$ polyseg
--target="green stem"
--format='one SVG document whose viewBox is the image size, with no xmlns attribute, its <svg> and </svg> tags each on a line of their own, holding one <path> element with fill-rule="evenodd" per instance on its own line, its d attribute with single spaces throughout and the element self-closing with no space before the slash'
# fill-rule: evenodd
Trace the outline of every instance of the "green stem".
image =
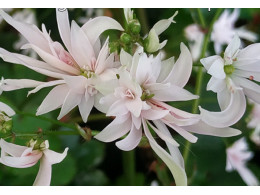
<svg viewBox="0 0 260 195">
<path fill-rule="evenodd" d="M 140 21 L 142 28 L 142 32 L 143 34 L 147 34 L 149 31 L 149 26 L 147 18 L 146 10 L 143 8 L 138 8 L 137 11 L 139 17 L 138 18 Z"/>
<path fill-rule="evenodd" d="M 133 150 L 131 151 L 126 151 L 128 152 L 124 151 L 122 152 L 123 164 L 123 168 L 126 180 L 127 180 L 127 184 L 130 186 L 134 186 L 135 184 L 135 151 Z"/>
<path fill-rule="evenodd" d="M 201 54 L 201 58 L 204 58 L 206 54 L 208 48 L 209 40 L 210 42 L 210 37 L 213 27 L 214 22 L 215 22 L 221 13 L 222 11 L 222 9 L 218 9 L 216 12 L 216 13 L 212 20 L 207 33 L 205 37 Z M 201 91 L 203 78 L 203 66 L 199 67 L 196 80 L 195 90 L 195 94 L 199 96 L 201 95 Z M 186 141 L 184 152 L 183 156 L 185 164 L 187 163 L 189 155 L 190 147 L 191 149 L 191 143 L 188 141 Z M 198 113 L 198 106 L 200 102 L 200 98 L 195 100 L 194 101 L 192 108 L 192 113 L 194 114 Z M 202 28 L 205 28 L 206 26 L 205 21 L 200 9 L 197 9 L 200 21 Z"/>
</svg>

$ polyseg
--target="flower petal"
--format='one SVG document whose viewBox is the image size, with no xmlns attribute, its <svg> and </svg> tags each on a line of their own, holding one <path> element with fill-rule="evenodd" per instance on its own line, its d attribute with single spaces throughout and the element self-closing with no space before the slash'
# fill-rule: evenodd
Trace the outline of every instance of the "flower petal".
<svg viewBox="0 0 260 195">
<path fill-rule="evenodd" d="M 210 90 L 216 93 L 218 93 L 222 91 L 226 88 L 226 84 L 225 79 L 220 79 L 213 77 L 212 76 L 207 85 L 207 90 Z"/>
<path fill-rule="evenodd" d="M 211 112 L 206 110 L 199 107 L 201 114 L 202 121 L 203 121 L 209 125 L 215 127 L 221 128 L 230 126 L 234 124 L 239 120 L 240 120 L 244 113 L 246 108 L 246 100 L 244 94 L 242 90 L 235 90 L 234 93 L 231 93 L 231 99 L 229 104 L 227 108 L 224 110 L 220 112 Z"/>
<path fill-rule="evenodd" d="M 16 157 L 20 157 L 27 148 L 28 150 L 28 147 L 22 146 L 7 142 L 3 139 L 1 137 L 0 142 L 0 147 L 2 151 L 12 156 Z"/>
<path fill-rule="evenodd" d="M 67 156 L 68 148 L 65 148 L 64 152 L 62 153 L 58 153 L 54 151 L 47 149 L 43 151 L 44 155 L 44 156 L 48 162 L 52 165 L 52 164 L 56 164 L 59 163 L 64 160 L 65 157 Z"/>
<path fill-rule="evenodd" d="M 65 81 L 63 80 L 53 80 L 55 81 L 46 82 L 37 86 L 36 88 L 30 91 L 29 91 L 27 96 L 28 96 L 33 93 L 35 93 L 42 89 L 42 88 L 49 87 L 62 84 L 65 84 Z"/>
<path fill-rule="evenodd" d="M 190 77 L 192 69 L 192 57 L 187 47 L 182 43 L 181 43 L 180 47 L 181 53 L 178 59 L 174 65 L 171 72 L 170 72 L 168 76 L 163 82 L 163 83 L 167 83 L 169 82 L 174 85 L 176 85 L 180 87 L 184 87 L 188 81 Z"/>
<path fill-rule="evenodd" d="M 89 115 L 94 105 L 94 97 L 92 96 L 87 99 L 83 97 L 79 105 L 78 105 L 81 116 L 84 123 L 86 123 Z"/>
<path fill-rule="evenodd" d="M 5 91 L 10 91 L 26 88 L 31 88 L 36 87 L 42 84 L 43 84 L 43 82 L 35 81 L 36 80 L 24 79 L 6 79 L 2 82 L 4 83 L 1 87 L 2 90 Z"/>
<path fill-rule="evenodd" d="M 144 120 L 143 122 L 144 126 L 143 124 L 145 134 L 147 137 L 152 148 L 157 155 L 163 160 L 170 170 L 175 180 L 176 185 L 179 186 L 186 186 L 187 184 L 187 177 L 184 168 L 179 164 L 179 160 L 178 158 L 167 153 L 162 147 L 158 145 L 152 136 L 149 130 L 148 129 L 147 125 Z"/>
<path fill-rule="evenodd" d="M 139 144 L 142 137 L 142 129 L 136 129 L 134 125 L 132 123 L 132 127 L 128 135 L 123 140 L 116 142 L 116 146 L 120 149 L 124 151 L 129 151 L 133 149 L 139 145 L 137 144 Z"/>
<path fill-rule="evenodd" d="M 93 138 L 95 138 L 100 141 L 105 142 L 111 142 L 121 137 L 129 132 L 131 128 L 132 123 L 129 115 L 125 115 L 117 117 L 109 124 L 109 125 L 98 134 Z"/>
<path fill-rule="evenodd" d="M 52 164 L 49 162 L 48 161 L 45 156 L 43 156 L 40 161 L 40 167 L 37 175 L 35 180 L 33 184 L 33 186 L 49 186 L 51 182 L 52 168 Z"/>
<path fill-rule="evenodd" d="M 159 75 L 157 79 L 157 82 L 160 83 L 164 80 L 165 80 L 167 76 L 168 76 L 172 69 L 174 64 L 175 59 L 176 58 L 172 57 L 166 60 L 162 61 L 160 74 Z"/>
<path fill-rule="evenodd" d="M 201 63 L 207 71 L 209 70 L 213 63 L 217 60 L 222 60 L 222 58 L 220 56 L 216 55 L 212 56 L 209 57 L 205 58 L 204 58 L 200 60 Z"/>
<path fill-rule="evenodd" d="M 237 52 L 239 49 L 241 45 L 241 43 L 240 38 L 236 35 L 235 35 L 230 43 L 227 47 L 224 54 L 225 58 L 233 59 L 237 53 Z"/>
<path fill-rule="evenodd" d="M 231 98 L 231 94 L 230 93 L 227 89 L 227 88 L 217 93 L 217 97 L 219 105 L 221 110 L 225 110 L 228 106 L 230 102 Z"/>
<path fill-rule="evenodd" d="M 60 107 L 63 103 L 69 91 L 69 90 L 68 86 L 64 84 L 65 85 L 59 85 L 52 89 L 43 101 L 41 105 L 39 107 L 37 111 L 36 115 L 41 115 L 47 113 Z M 58 97 L 60 98 L 57 98 Z"/>
<path fill-rule="evenodd" d="M 117 30 L 124 31 L 124 30 L 120 24 L 115 20 L 109 17 L 104 16 L 100 16 L 90 20 L 82 26 L 82 29 L 87 36 L 91 44 L 94 45 L 100 35 L 105 31 L 111 29 Z"/>
<path fill-rule="evenodd" d="M 190 132 L 198 134 L 214 136 L 223 137 L 230 137 L 235 136 L 241 134 L 241 131 L 238 130 L 233 128 L 227 127 L 223 128 L 219 128 L 213 127 L 201 121 L 197 123 L 189 126 L 183 126 L 182 128 Z"/>
<path fill-rule="evenodd" d="M 224 63 L 223 59 L 218 59 L 216 60 L 215 60 L 213 64 L 211 66 L 208 71 L 208 75 L 209 74 L 218 79 L 225 79 L 226 75 L 224 71 Z"/>
<path fill-rule="evenodd" d="M 1 102 L 0 103 L 0 113 L 3 112 L 5 112 L 8 116 L 12 116 L 15 115 L 15 112 L 12 108 L 5 104 Z"/>
</svg>

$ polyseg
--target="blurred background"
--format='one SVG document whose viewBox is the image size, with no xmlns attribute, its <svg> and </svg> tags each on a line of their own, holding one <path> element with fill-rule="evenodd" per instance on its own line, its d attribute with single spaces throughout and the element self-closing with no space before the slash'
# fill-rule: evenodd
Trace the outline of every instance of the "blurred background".
<svg viewBox="0 0 260 195">
<path fill-rule="evenodd" d="M 110 143 L 102 143 L 94 139 L 87 141 L 78 135 L 46 136 L 50 143 L 50 148 L 61 153 L 65 147 L 69 147 L 68 156 L 59 164 L 53 165 L 53 169 L 51 185 L 75 185 L 79 186 L 98 185 L 175 185 L 170 172 L 163 162 L 156 156 L 148 145 L 144 143 L 131 152 L 123 152 L 116 147 L 114 142 Z M 248 128 L 247 124 L 250 119 L 253 107 L 250 103 L 244 116 L 234 127 L 243 131 L 241 136 L 223 139 L 215 137 L 198 135 L 198 142 L 191 145 L 189 159 L 185 166 L 190 185 L 215 186 L 229 186 L 246 185 L 236 171 L 230 172 L 225 172 L 226 162 L 226 148 L 241 137 L 245 135 L 250 151 L 254 152 L 254 156 L 247 165 L 260 181 L 260 146 L 250 139 L 254 129 Z M 36 110 L 50 90 L 49 87 L 27 97 L 28 88 L 11 92 L 4 92 L 0 97 L 0 101 L 7 103 L 18 112 L 13 119 L 13 132 L 36 132 L 40 129 L 47 130 L 71 130 L 70 128 L 55 122 L 59 112 L 57 110 L 39 117 L 35 116 Z M 167 38 L 168 42 L 164 49 L 165 58 L 173 56 L 178 57 L 180 53 L 180 43 L 184 42 L 187 46 L 189 43 L 183 30 L 189 25 L 195 23 L 198 17 L 193 9 L 134 9 L 136 14 L 142 25 L 142 34 L 145 35 L 157 21 L 171 17 L 176 10 L 180 11 L 175 19 L 176 23 L 171 25 L 160 37 L 161 42 Z M 43 22 L 51 33 L 52 39 L 61 42 L 57 27 L 55 9 L 5 9 L 6 12 L 20 20 L 36 24 L 39 28 Z M 31 168 L 22 169 L 12 168 L 0 164 L 0 185 L 32 185 L 38 171 L 39 164 Z M 84 24 L 89 18 L 104 15 L 112 17 L 124 25 L 123 9 L 69 9 L 70 20 L 74 20 L 79 24 Z M 100 131 L 113 120 L 93 109 L 87 124 L 82 123 L 77 109 L 75 109 L 60 121 L 64 123 L 69 124 L 79 123 L 82 127 Z M 0 75 L 7 79 L 20 79 L 25 78 L 45 81 L 50 79 L 23 66 L 7 63 L 0 59 Z M 0 47 L 13 52 L 21 52 L 20 47 L 25 43 L 15 29 L 0 19 Z M 260 9 L 241 9 L 239 17 L 235 24 L 238 27 L 243 26 L 259 35 L 260 29 Z M 205 73 L 202 90 L 200 105 L 208 110 L 219 111 L 216 94 L 210 91 L 206 91 L 206 86 L 210 77 Z M 169 104 L 175 107 L 191 112 L 193 100 L 186 102 L 174 102 Z M 192 75 L 186 88 L 193 93 L 196 79 L 196 67 L 200 63 L 195 61 Z M 207 24 L 211 21 L 216 10 L 201 9 Z M 107 31 L 101 36 L 110 36 L 110 40 L 115 40 L 119 38 L 121 32 Z M 180 136 L 172 131 L 177 141 L 180 145 L 180 151 L 184 150 L 186 141 Z M 28 140 L 17 137 L 14 143 L 24 145 Z M 208 55 L 215 55 L 212 41 L 209 46 Z M 135 165 L 129 165 L 129 155 L 133 158 Z M 26 54 L 37 57 L 35 53 L 30 52 Z M 244 41 L 245 46 L 251 42 Z M 125 153 L 133 153 L 126 156 Z"/>
</svg>

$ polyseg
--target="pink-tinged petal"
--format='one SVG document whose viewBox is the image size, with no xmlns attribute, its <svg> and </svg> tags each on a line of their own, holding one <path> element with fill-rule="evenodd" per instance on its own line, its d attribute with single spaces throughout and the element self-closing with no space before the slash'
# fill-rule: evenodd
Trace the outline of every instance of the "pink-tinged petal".
<svg viewBox="0 0 260 195">
<path fill-rule="evenodd" d="M 39 108 L 38 109 L 36 115 L 41 115 L 47 113 L 60 107 L 64 102 L 65 98 L 67 95 L 69 91 L 69 90 L 68 86 L 64 84 L 65 85 L 59 85 L 52 89 L 43 101 Z M 57 98 L 58 97 L 60 98 Z"/>
<path fill-rule="evenodd" d="M 1 48 L 0 49 L 0 56 L 4 61 L 16 64 L 20 64 L 35 71 L 45 75 L 48 76 L 56 78 L 62 78 L 64 74 L 68 74 L 64 72 L 51 66 L 46 63 L 23 55 L 12 53 L 9 52 Z"/>
<path fill-rule="evenodd" d="M 175 158 L 177 163 L 183 168 L 185 168 L 184 161 L 184 160 L 181 153 L 178 148 L 179 147 L 176 147 L 171 144 L 169 144 L 166 140 L 166 144 L 170 152 L 171 156 L 177 157 Z M 159 120 L 157 120 L 153 121 L 153 122 L 159 130 L 163 133 L 168 137 L 173 139 L 172 135 L 171 134 L 165 124 Z"/>
<path fill-rule="evenodd" d="M 199 107 L 201 114 L 202 121 L 203 121 L 209 125 L 215 127 L 221 128 L 230 126 L 234 124 L 239 120 L 241 119 L 245 111 L 246 107 L 246 101 L 245 96 L 242 90 L 235 90 L 234 93 L 231 93 L 231 99 L 229 104 L 227 108 L 224 110 L 220 112 L 211 112 L 206 110 Z"/>
<path fill-rule="evenodd" d="M 19 168 L 25 168 L 34 166 L 39 160 L 42 156 L 42 153 L 40 152 L 33 152 L 33 153 L 27 156 L 20 157 L 2 156 L 1 158 L 2 164 L 3 164 L 10 167 Z"/>
<path fill-rule="evenodd" d="M 158 129 L 153 126 L 152 124 L 147 121 L 148 124 L 159 137 L 166 142 L 177 147 L 179 147 L 179 144 L 171 137 L 170 137 L 166 134 L 160 131 L 162 130 L 158 128 Z"/>
<path fill-rule="evenodd" d="M 69 51 L 71 52 L 71 47 L 70 26 L 68 13 L 67 9 L 63 11 L 59 11 L 59 9 L 56 9 L 57 22 L 60 35 L 63 42 L 68 50 Z"/>
<path fill-rule="evenodd" d="M 132 127 L 128 135 L 123 140 L 116 142 L 116 146 L 120 149 L 124 151 L 128 151 L 132 150 L 137 147 L 140 142 L 140 141 L 142 137 L 142 129 L 136 129 L 134 125 L 132 123 Z"/>
<path fill-rule="evenodd" d="M 52 164 L 49 162 L 48 161 L 44 155 L 43 156 L 40 161 L 40 167 L 37 175 L 35 180 L 33 184 L 33 186 L 49 186 L 51 182 L 52 168 Z"/>
<path fill-rule="evenodd" d="M 149 78 L 153 76 L 152 73 L 152 68 L 151 64 L 152 62 L 152 58 L 147 58 L 149 57 L 145 54 L 147 53 L 142 53 L 139 59 L 138 65 L 136 71 L 136 78 L 137 82 L 141 85 L 145 83 Z"/>
<path fill-rule="evenodd" d="M 163 119 L 167 121 L 169 123 L 175 124 L 179 126 L 184 126 L 191 125 L 197 123 L 200 119 L 200 117 L 198 116 L 194 116 L 190 118 L 183 118 L 174 113 L 170 112 L 170 114 L 166 115 Z"/>
<path fill-rule="evenodd" d="M 141 47 L 142 49 L 137 50 L 134 54 L 132 60 L 132 64 L 129 71 L 130 71 L 131 76 L 135 79 L 136 77 L 136 73 L 139 62 L 140 56 L 142 52 L 143 54 L 143 48 Z"/>
<path fill-rule="evenodd" d="M 163 88 L 160 90 L 154 90 L 150 92 L 153 94 L 154 94 L 153 99 L 160 101 L 185 101 L 195 99 L 196 99 L 200 96 L 194 95 L 188 91 L 176 85 L 172 85 L 168 88 Z"/>
<path fill-rule="evenodd" d="M 142 107 L 143 103 L 142 105 L 142 100 L 140 98 L 136 98 L 132 100 L 129 100 L 125 101 L 125 105 L 130 112 L 136 117 L 139 117 L 141 113 Z"/>
<path fill-rule="evenodd" d="M 247 96 L 251 99 L 255 101 L 256 103 L 260 103 L 260 86 L 257 84 L 244 78 L 236 77 L 234 77 L 232 78 L 235 83 L 240 85 L 243 89 L 243 90 L 246 95 Z"/>
<path fill-rule="evenodd" d="M 213 77 L 212 76 L 207 85 L 207 90 L 210 90 L 216 93 L 218 93 L 222 91 L 226 88 L 226 84 L 225 79 L 220 79 Z"/>
<path fill-rule="evenodd" d="M 31 48 L 47 63 L 52 66 L 58 69 L 66 72 L 72 75 L 78 75 L 80 73 L 79 70 L 78 70 L 72 66 L 69 65 L 60 60 L 51 54 L 48 53 L 41 49 L 35 45 L 29 44 L 22 46 L 22 49 L 26 49 Z"/>
<path fill-rule="evenodd" d="M 44 156 L 46 159 L 50 164 L 55 164 L 59 163 L 64 160 L 65 157 L 67 156 L 68 148 L 65 148 L 65 149 L 63 153 L 58 153 L 54 151 L 47 149 L 43 151 L 44 155 Z"/>
<path fill-rule="evenodd" d="M 151 120 L 156 120 L 160 119 L 164 117 L 168 114 L 169 114 L 169 110 L 162 110 L 151 109 L 147 110 L 143 110 L 141 114 L 144 119 Z"/>
<path fill-rule="evenodd" d="M 151 72 L 151 76 L 152 74 L 154 79 L 155 77 L 155 82 L 158 78 L 161 70 L 162 65 L 161 62 L 162 64 L 161 59 L 161 54 L 159 53 L 151 62 L 151 69 L 152 67 Z"/>
<path fill-rule="evenodd" d="M 79 94 L 77 94 L 73 92 L 70 90 L 67 95 L 62 106 L 60 113 L 57 119 L 59 120 L 67 114 L 74 108 L 78 105 L 80 104 L 81 100 L 84 96 L 84 93 L 83 95 Z"/>
<path fill-rule="evenodd" d="M 169 123 L 164 120 L 163 121 L 166 125 L 170 127 L 183 137 L 187 140 L 192 143 L 196 143 L 198 138 L 190 133 L 188 132 L 184 129 L 172 123 Z"/>
<path fill-rule="evenodd" d="M 224 71 L 224 63 L 223 59 L 218 59 L 216 60 L 215 60 L 213 64 L 211 66 L 208 71 L 208 75 L 209 74 L 218 79 L 225 79 L 226 75 Z"/>
<path fill-rule="evenodd" d="M 71 53 L 76 62 L 78 63 L 81 68 L 85 68 L 87 66 L 92 67 L 92 65 L 96 62 L 92 61 L 97 59 L 95 59 L 95 54 L 92 46 L 88 38 L 81 28 L 77 25 L 75 21 L 72 21 L 71 30 L 71 41 L 72 53 Z"/>
<path fill-rule="evenodd" d="M 186 47 L 182 42 L 180 47 L 181 53 L 178 59 L 174 65 L 171 72 L 170 72 L 168 76 L 163 82 L 163 83 L 167 83 L 169 82 L 174 85 L 176 85 L 180 87 L 184 87 L 188 81 L 190 77 L 192 69 L 192 57 L 187 47 Z"/>
<path fill-rule="evenodd" d="M 175 61 L 175 59 L 176 58 L 172 57 L 166 60 L 162 61 L 160 74 L 159 75 L 157 79 L 157 82 L 160 83 L 165 80 L 167 76 L 168 76 L 172 69 Z"/>
<path fill-rule="evenodd" d="M 207 71 L 208 71 L 214 62 L 218 60 L 222 60 L 222 58 L 220 56 L 216 55 L 212 56 L 209 57 L 205 58 L 204 58 L 200 60 L 201 63 Z"/>
<path fill-rule="evenodd" d="M 243 77 L 246 78 L 260 82 L 260 72 L 247 71 L 243 70 L 235 69 L 236 70 L 232 73 L 235 75 L 239 77 Z"/>
<path fill-rule="evenodd" d="M 117 100 L 114 95 L 115 94 L 110 94 L 104 97 L 101 93 L 97 93 L 94 98 L 95 98 L 95 100 L 94 104 L 95 108 L 99 110 L 100 112 L 107 113 L 111 105 Z"/>
<path fill-rule="evenodd" d="M 252 44 L 241 50 L 237 56 L 238 63 L 240 60 L 247 59 L 252 59 L 250 60 L 258 59 L 259 61 L 260 55 L 258 51 L 260 50 L 260 43 L 254 43 L 256 44 Z"/>
<path fill-rule="evenodd" d="M 158 145 L 148 129 L 147 125 L 145 121 L 143 121 L 143 125 L 145 134 L 147 137 L 151 146 L 154 151 L 163 161 L 168 167 L 170 170 L 175 180 L 176 185 L 179 186 L 186 186 L 187 184 L 187 177 L 184 168 L 179 164 L 179 160 L 178 157 L 174 156 L 172 156 L 168 153 L 160 146 Z"/>
<path fill-rule="evenodd" d="M 39 47 L 43 50 L 50 53 L 50 51 L 47 40 L 45 38 L 40 30 L 33 24 L 24 23 L 13 19 L 12 17 L 7 14 L 1 9 L 0 10 L 0 14 L 5 20 L 8 23 L 21 33 L 29 42 Z"/>
<path fill-rule="evenodd" d="M 63 80 L 56 80 L 54 81 L 46 82 L 37 86 L 36 88 L 28 92 L 28 96 L 33 93 L 35 93 L 42 89 L 42 88 L 49 87 L 62 84 L 65 84 L 65 81 Z"/>
<path fill-rule="evenodd" d="M 242 178 L 245 183 L 249 186 L 259 186 L 260 183 L 259 182 L 257 178 L 250 169 L 249 169 L 245 166 L 239 166 L 241 167 L 237 167 L 237 170 L 239 174 Z"/>
<path fill-rule="evenodd" d="M 92 96 L 87 99 L 88 98 L 82 98 L 82 99 L 79 105 L 78 105 L 81 116 L 84 123 L 86 123 L 89 115 L 94 105 L 94 97 Z"/>
<path fill-rule="evenodd" d="M 104 129 L 98 134 L 93 138 L 95 138 L 100 141 L 105 142 L 111 142 L 123 136 L 129 132 L 131 128 L 132 124 L 132 122 L 129 115 L 123 115 L 118 117 L 117 117 Z"/>
<path fill-rule="evenodd" d="M 43 82 L 35 81 L 36 80 L 24 79 L 5 79 L 3 83 L 4 83 L 1 87 L 2 90 L 5 91 L 10 91 L 26 88 L 31 88 L 36 87 L 42 84 L 43 84 Z"/>
<path fill-rule="evenodd" d="M 15 112 L 12 108 L 5 104 L 1 102 L 0 103 L 0 112 L 4 112 L 9 116 L 11 116 L 15 115 Z"/>
<path fill-rule="evenodd" d="M 241 42 L 238 36 L 236 35 L 235 35 L 230 43 L 227 47 L 224 54 L 224 57 L 230 59 L 234 59 L 232 58 L 236 57 L 238 51 L 241 45 Z"/>
<path fill-rule="evenodd" d="M 70 89 L 72 91 L 77 94 L 84 94 L 86 90 L 87 78 L 83 76 L 64 76 L 64 79 L 66 83 Z"/>
<path fill-rule="evenodd" d="M 235 136 L 241 134 L 241 131 L 238 130 L 233 128 L 227 127 L 223 128 L 219 128 L 213 127 L 201 121 L 197 123 L 189 126 L 183 126 L 182 128 L 190 132 L 198 134 L 214 136 L 223 137 L 230 137 Z"/>
<path fill-rule="evenodd" d="M 225 89 L 217 93 L 217 97 L 219 105 L 221 110 L 225 110 L 228 106 L 230 102 L 231 96 L 231 94 L 227 89 L 226 87 Z"/>
<path fill-rule="evenodd" d="M 91 44 L 94 45 L 97 40 L 102 33 L 107 30 L 112 29 L 117 30 L 124 31 L 124 30 L 120 24 L 115 20 L 109 17 L 104 16 L 100 16 L 90 20 L 82 26 L 82 29 L 87 36 Z"/>
<path fill-rule="evenodd" d="M 136 129 L 140 129 L 142 120 L 141 121 L 141 117 L 135 117 L 132 113 L 131 116 L 132 122 Z"/>
<path fill-rule="evenodd" d="M 6 142 L 5 140 L 1 138 L 0 141 L 0 147 L 3 152 L 8 154 L 14 157 L 20 157 L 27 148 L 28 150 L 28 147 L 18 145 L 11 143 Z"/>
<path fill-rule="evenodd" d="M 126 108 L 125 103 L 125 101 L 120 99 L 120 100 L 115 101 L 109 108 L 109 109 L 106 114 L 106 116 L 113 116 L 124 115 L 128 113 L 130 111 Z"/>
</svg>

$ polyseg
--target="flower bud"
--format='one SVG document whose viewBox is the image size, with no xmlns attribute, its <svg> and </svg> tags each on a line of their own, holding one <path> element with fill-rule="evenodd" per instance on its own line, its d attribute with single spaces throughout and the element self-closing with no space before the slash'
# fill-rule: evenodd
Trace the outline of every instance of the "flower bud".
<svg viewBox="0 0 260 195">
<path fill-rule="evenodd" d="M 152 53 L 157 52 L 160 47 L 159 38 L 154 29 L 151 29 L 151 30 L 148 35 L 148 36 L 144 41 L 144 47 L 147 52 Z"/>
<path fill-rule="evenodd" d="M 77 123 L 76 125 L 77 129 L 79 133 L 86 141 L 90 141 L 92 137 L 91 132 L 92 131 L 88 128 L 84 128 L 80 127 Z"/>
<path fill-rule="evenodd" d="M 2 133 L 6 133 L 11 131 L 13 125 L 12 120 L 12 118 L 11 118 L 4 113 L 0 113 L 0 132 Z"/>
<path fill-rule="evenodd" d="M 120 39 L 123 43 L 128 44 L 131 42 L 131 36 L 129 34 L 125 33 L 123 33 L 120 37 Z"/>
<path fill-rule="evenodd" d="M 141 30 L 141 26 L 139 21 L 135 19 L 133 21 L 132 19 L 129 23 L 129 27 L 130 31 L 134 34 L 139 34 Z"/>
</svg>

